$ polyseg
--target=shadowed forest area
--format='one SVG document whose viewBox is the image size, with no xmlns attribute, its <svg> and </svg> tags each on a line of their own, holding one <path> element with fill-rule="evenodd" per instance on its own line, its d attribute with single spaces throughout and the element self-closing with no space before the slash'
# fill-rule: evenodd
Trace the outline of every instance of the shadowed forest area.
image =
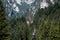
<svg viewBox="0 0 60 40">
<path fill-rule="evenodd" d="M 43 9 L 38 9 L 38 10 L 35 15 L 34 18 L 34 22 L 28 26 L 26 23 L 26 21 L 24 17 L 20 18 L 20 17 L 16 19 L 8 20 L 6 19 L 6 15 L 5 8 L 4 8 L 2 3 L 1 0 L 0 1 L 0 40 L 60 40 L 60 5 L 57 3 L 54 4 L 56 5 L 52 5 L 47 8 Z M 36 36 L 34 37 L 33 38 L 32 33 L 35 26 L 36 30 Z"/>
</svg>

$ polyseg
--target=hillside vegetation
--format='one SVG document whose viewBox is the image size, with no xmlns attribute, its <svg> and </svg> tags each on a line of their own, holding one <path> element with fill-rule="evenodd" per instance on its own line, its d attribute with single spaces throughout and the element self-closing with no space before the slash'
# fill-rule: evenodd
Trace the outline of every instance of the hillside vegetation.
<svg viewBox="0 0 60 40">
<path fill-rule="evenodd" d="M 32 24 L 31 23 L 29 27 L 26 23 L 26 21 L 24 17 L 15 19 L 10 20 L 12 21 L 7 20 L 5 16 L 6 16 L 5 9 L 4 10 L 1 0 L 0 2 L 0 40 L 60 40 L 60 5 L 57 3 L 54 5 L 47 7 L 49 8 L 42 9 L 38 9 L 38 10 L 35 15 L 34 18 L 34 22 Z M 32 34 L 34 28 L 36 28 L 36 35 L 37 36 L 33 37 Z"/>
</svg>

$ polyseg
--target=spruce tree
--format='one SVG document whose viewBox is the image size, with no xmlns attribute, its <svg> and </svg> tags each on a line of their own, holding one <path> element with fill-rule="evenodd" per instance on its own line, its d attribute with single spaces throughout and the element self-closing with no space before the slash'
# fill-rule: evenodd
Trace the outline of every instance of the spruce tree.
<svg viewBox="0 0 60 40">
<path fill-rule="evenodd" d="M 4 9 L 2 1 L 0 0 L 0 40 L 10 40 L 9 35 L 8 37 L 9 34 L 7 28 L 7 22 L 5 16 L 5 9 Z"/>
</svg>

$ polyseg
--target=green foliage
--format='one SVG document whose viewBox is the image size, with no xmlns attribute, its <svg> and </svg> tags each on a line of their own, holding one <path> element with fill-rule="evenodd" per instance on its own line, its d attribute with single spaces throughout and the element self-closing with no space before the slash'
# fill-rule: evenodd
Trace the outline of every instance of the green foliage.
<svg viewBox="0 0 60 40">
<path fill-rule="evenodd" d="M 0 40 L 10 40 L 10 37 L 8 36 L 9 34 L 7 28 L 7 22 L 5 17 L 5 13 L 3 5 L 1 0 L 0 1 Z"/>
<path fill-rule="evenodd" d="M 38 10 L 35 15 L 34 18 L 34 20 L 33 25 L 32 23 L 29 27 L 26 23 L 26 21 L 25 17 L 14 19 L 10 21 L 8 25 L 8 29 L 11 34 L 12 35 L 10 35 L 12 40 L 36 40 L 34 39 L 39 40 L 59 40 L 60 38 L 60 15 L 59 17 L 60 13 L 59 15 L 60 11 L 60 6 L 56 3 L 57 4 L 47 7 L 49 8 L 42 9 L 38 9 Z M 36 36 L 37 37 L 33 38 L 32 33 L 34 28 L 36 28 Z"/>
<path fill-rule="evenodd" d="M 35 16 L 35 19 L 33 19 L 37 21 L 35 21 L 37 24 L 37 40 L 60 40 L 60 30 L 59 32 L 60 28 L 60 15 L 59 17 L 60 13 L 60 6 L 56 3 L 55 5 L 51 6 L 47 7 L 49 8 L 42 9 L 38 9 L 38 11 Z"/>
<path fill-rule="evenodd" d="M 29 27 L 26 23 L 26 20 L 24 16 L 21 18 L 20 17 L 16 19 L 12 19 L 11 21 L 6 20 L 5 15 L 6 17 L 5 13 L 1 0 L 0 3 L 0 40 L 60 40 L 60 6 L 57 2 L 55 5 L 48 6 L 50 7 L 43 9 L 38 9 L 38 10 L 35 15 L 34 17 L 34 21 Z M 34 28 L 36 28 L 36 36 L 35 39 L 32 35 L 33 30 L 34 31 Z"/>
</svg>

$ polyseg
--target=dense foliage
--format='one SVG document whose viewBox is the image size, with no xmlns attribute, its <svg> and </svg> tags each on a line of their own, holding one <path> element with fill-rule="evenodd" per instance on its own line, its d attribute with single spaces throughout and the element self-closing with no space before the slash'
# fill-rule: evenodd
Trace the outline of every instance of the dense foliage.
<svg viewBox="0 0 60 40">
<path fill-rule="evenodd" d="M 3 10 L 5 10 L 3 6 L 2 1 L 0 0 L 0 40 L 9 40 L 10 38 L 9 33 L 7 29 L 8 22 L 7 21 L 5 17 L 6 15 L 5 16 L 5 11 Z"/>
<path fill-rule="evenodd" d="M 37 40 L 60 40 L 60 15 L 59 17 L 60 13 L 60 6 L 57 2 L 55 5 L 51 6 L 50 6 L 47 8 L 43 9 L 39 9 L 35 16 L 36 16 L 35 19 L 35 20 L 37 24 Z"/>
<path fill-rule="evenodd" d="M 26 21 L 24 17 L 20 18 L 20 17 L 16 19 L 13 19 L 9 21 L 10 20 L 7 20 L 5 16 L 6 16 L 6 14 L 4 10 L 5 10 L 3 7 L 1 0 L 0 2 L 0 40 L 60 40 L 60 6 L 57 2 L 55 5 L 51 5 L 47 8 L 43 9 L 38 9 L 38 10 L 35 15 L 34 18 L 34 22 L 28 26 L 26 23 Z M 34 28 L 36 28 L 36 34 L 35 39 L 32 35 L 32 33 Z"/>
</svg>

